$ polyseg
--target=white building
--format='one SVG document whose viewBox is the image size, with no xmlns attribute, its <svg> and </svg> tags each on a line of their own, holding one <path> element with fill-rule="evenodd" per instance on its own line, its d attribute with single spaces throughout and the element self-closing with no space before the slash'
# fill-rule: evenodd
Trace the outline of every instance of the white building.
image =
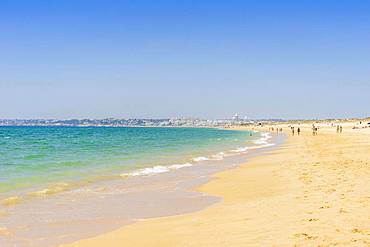
<svg viewBox="0 0 370 247">
<path fill-rule="evenodd" d="M 239 117 L 237 113 L 236 113 L 233 118 L 234 121 L 239 121 Z"/>
</svg>

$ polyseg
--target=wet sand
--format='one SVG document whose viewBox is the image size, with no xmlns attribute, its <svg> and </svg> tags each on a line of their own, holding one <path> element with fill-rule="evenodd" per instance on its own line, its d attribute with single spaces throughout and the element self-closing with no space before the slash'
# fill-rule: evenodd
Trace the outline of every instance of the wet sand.
<svg viewBox="0 0 370 247">
<path fill-rule="evenodd" d="M 313 137 L 310 124 L 300 126 L 302 132 L 300 136 L 290 136 L 285 144 L 265 155 L 256 157 L 239 167 L 219 173 L 209 182 L 197 188 L 197 191 L 214 196 L 224 198 L 219 202 L 201 211 L 181 215 L 149 219 L 92 238 L 81 240 L 62 247 L 135 246 L 370 246 L 370 129 L 351 129 L 349 124 L 344 126 L 343 133 L 337 135 L 335 127 L 321 124 L 318 135 Z M 286 125 L 281 125 L 288 134 L 291 134 Z"/>
</svg>

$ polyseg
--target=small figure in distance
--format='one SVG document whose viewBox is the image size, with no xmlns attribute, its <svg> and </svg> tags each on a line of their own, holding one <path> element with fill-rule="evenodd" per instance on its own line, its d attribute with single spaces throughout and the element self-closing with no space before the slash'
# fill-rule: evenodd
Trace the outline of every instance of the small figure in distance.
<svg viewBox="0 0 370 247">
<path fill-rule="evenodd" d="M 337 133 L 339 133 L 340 127 L 341 126 L 337 125 Z"/>
<path fill-rule="evenodd" d="M 342 133 L 342 126 L 340 126 L 340 130 L 339 128 L 340 133 Z"/>
<path fill-rule="evenodd" d="M 294 132 L 294 127 L 291 127 L 292 132 L 292 136 L 294 136 L 295 130 Z"/>
<path fill-rule="evenodd" d="M 312 133 L 314 137 L 316 135 L 315 130 L 316 132 L 316 128 L 314 124 L 312 126 Z"/>
<path fill-rule="evenodd" d="M 300 130 L 299 126 L 297 130 L 298 135 L 300 135 L 301 130 Z"/>
</svg>

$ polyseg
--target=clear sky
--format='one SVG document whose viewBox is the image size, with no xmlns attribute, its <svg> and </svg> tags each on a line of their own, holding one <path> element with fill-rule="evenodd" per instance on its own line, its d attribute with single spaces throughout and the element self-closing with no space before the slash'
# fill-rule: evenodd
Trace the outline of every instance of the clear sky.
<svg viewBox="0 0 370 247">
<path fill-rule="evenodd" d="M 253 118 L 305 118 L 360 117 L 370 116 L 370 1 L 353 0 L 289 1 L 184 0 L 112 1 L 74 0 L 34 1 L 0 0 L 0 118 L 102 118 L 106 117 L 133 118 L 189 117 L 222 118 L 238 113 Z"/>
</svg>

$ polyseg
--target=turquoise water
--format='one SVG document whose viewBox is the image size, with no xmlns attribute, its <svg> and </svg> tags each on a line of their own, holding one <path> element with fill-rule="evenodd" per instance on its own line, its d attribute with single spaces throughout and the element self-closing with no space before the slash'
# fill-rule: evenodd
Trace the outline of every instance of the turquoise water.
<svg viewBox="0 0 370 247">
<path fill-rule="evenodd" d="M 89 127 L 85 128 L 77 127 L 0 127 L 0 193 L 9 194 L 19 191 L 31 191 L 58 183 L 69 183 L 83 180 L 87 181 L 106 176 L 113 176 L 121 173 L 158 165 L 165 166 L 190 162 L 195 157 L 208 155 L 246 145 L 246 143 L 257 138 L 257 133 L 252 138 L 249 132 L 242 131 L 200 128 L 121 128 Z"/>
</svg>

